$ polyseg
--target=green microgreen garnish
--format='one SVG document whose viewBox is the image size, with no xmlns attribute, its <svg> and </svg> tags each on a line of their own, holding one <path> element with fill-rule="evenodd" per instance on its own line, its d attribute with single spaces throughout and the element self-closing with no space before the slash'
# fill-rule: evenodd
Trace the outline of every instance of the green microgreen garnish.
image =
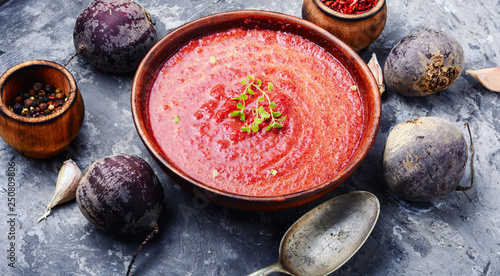
<svg viewBox="0 0 500 276">
<path fill-rule="evenodd" d="M 174 122 L 179 123 L 180 121 L 179 117 L 176 116 L 173 118 Z"/>
<path fill-rule="evenodd" d="M 243 93 L 231 99 L 242 101 L 237 104 L 237 110 L 230 113 L 230 116 L 235 117 L 240 117 L 241 122 L 242 121 L 246 123 L 241 129 L 242 132 L 258 132 L 260 129 L 259 125 L 270 118 L 271 121 L 264 131 L 268 131 L 273 128 L 280 128 L 284 126 L 277 122 L 284 121 L 286 117 L 282 117 L 280 112 L 272 111 L 277 107 L 275 102 L 270 101 L 268 94 L 274 87 L 273 83 L 268 83 L 267 89 L 262 89 L 262 82 L 260 79 L 256 79 L 250 75 L 241 80 L 241 84 L 245 86 Z M 255 116 L 249 125 L 246 121 L 246 117 L 244 111 L 246 108 L 246 100 L 248 100 L 249 96 L 255 95 L 256 91 L 261 93 L 256 103 L 256 107 L 250 111 Z M 264 101 L 267 101 L 269 106 L 269 112 L 266 111 L 263 105 L 259 104 Z"/>
<path fill-rule="evenodd" d="M 214 56 L 210 56 L 210 59 L 209 59 L 211 63 L 216 63 L 217 61 L 217 60 Z"/>
<path fill-rule="evenodd" d="M 212 175 L 214 178 L 218 176 L 219 174 L 219 173 L 215 168 L 212 173 Z"/>
</svg>

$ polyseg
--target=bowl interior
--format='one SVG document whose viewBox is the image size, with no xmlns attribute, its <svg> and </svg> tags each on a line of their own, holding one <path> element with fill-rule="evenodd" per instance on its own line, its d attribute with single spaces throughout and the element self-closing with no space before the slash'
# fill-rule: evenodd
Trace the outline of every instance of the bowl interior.
<svg viewBox="0 0 500 276">
<path fill-rule="evenodd" d="M 68 99 L 68 102 L 74 101 L 75 94 L 70 92 L 76 91 L 76 83 L 70 73 L 62 66 L 49 61 L 35 60 L 33 61 L 28 61 L 17 65 L 8 70 L 0 79 L 0 90 L 1 100 L 0 105 L 2 109 L 8 116 L 17 118 L 17 119 L 37 121 L 49 118 L 56 116 L 68 108 L 69 104 L 65 104 L 61 109 L 49 115 L 35 118 L 24 117 L 16 114 L 8 108 L 12 105 L 13 100 L 20 91 L 27 92 L 32 88 L 34 83 L 39 82 L 52 85 L 53 87 L 62 89 Z"/>
<path fill-rule="evenodd" d="M 154 46 L 143 60 L 136 73 L 132 86 L 131 103 L 134 120 L 138 133 L 149 152 L 161 167 L 175 180 L 187 182 L 195 187 L 207 192 L 219 203 L 224 204 L 226 199 L 230 200 L 229 207 L 238 208 L 240 204 L 256 203 L 248 209 L 262 209 L 254 206 L 258 204 L 265 204 L 271 202 L 278 202 L 278 209 L 292 207 L 315 199 L 336 187 L 351 174 L 372 147 L 379 128 L 381 103 L 377 85 L 373 76 L 366 65 L 355 52 L 342 42 L 326 31 L 307 21 L 291 16 L 272 12 L 256 11 L 237 11 L 213 15 L 193 21 L 169 33 Z M 211 33 L 227 30 L 232 28 L 256 28 L 287 32 L 298 35 L 311 41 L 325 49 L 341 62 L 351 74 L 360 91 L 365 108 L 365 129 L 358 148 L 349 163 L 335 178 L 320 185 L 313 189 L 284 196 L 268 197 L 259 197 L 236 195 L 217 190 L 200 183 L 176 168 L 163 156 L 159 147 L 155 141 L 149 122 L 148 113 L 148 101 L 151 86 L 164 62 L 190 41 Z"/>
<path fill-rule="evenodd" d="M 366 19 L 371 17 L 378 13 L 385 5 L 385 0 L 378 0 L 376 4 L 370 9 L 365 12 L 357 14 L 345 14 L 337 11 L 327 6 L 320 0 L 313 0 L 320 10 L 332 17 L 338 18 L 347 21 L 358 21 Z"/>
</svg>

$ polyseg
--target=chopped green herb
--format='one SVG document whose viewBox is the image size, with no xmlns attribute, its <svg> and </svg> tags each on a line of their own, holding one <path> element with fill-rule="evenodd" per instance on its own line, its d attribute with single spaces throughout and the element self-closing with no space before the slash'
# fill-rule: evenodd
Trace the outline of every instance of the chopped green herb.
<svg viewBox="0 0 500 276">
<path fill-rule="evenodd" d="M 246 123 L 241 129 L 242 132 L 258 132 L 260 129 L 260 125 L 270 117 L 271 121 L 265 129 L 267 131 L 273 128 L 280 128 L 284 126 L 276 122 L 279 121 L 283 121 L 287 117 L 282 117 L 280 112 L 272 111 L 277 107 L 276 103 L 271 101 L 268 94 L 275 86 L 269 82 L 266 89 L 261 89 L 262 83 L 261 79 L 256 79 L 250 75 L 241 80 L 241 84 L 245 86 L 243 93 L 237 97 L 231 98 L 234 100 L 240 100 L 241 102 L 237 104 L 238 110 L 231 112 L 229 116 L 236 117 L 240 117 L 241 121 L 246 122 L 246 117 L 244 111 L 246 108 L 246 104 L 245 100 L 248 100 L 248 95 L 253 95 L 259 91 L 261 95 L 257 98 L 256 107 L 250 111 L 256 116 L 250 124 Z M 266 99 L 269 106 L 269 113 L 265 110 L 264 106 L 258 104 L 261 102 L 266 101 Z"/>
<path fill-rule="evenodd" d="M 277 173 L 277 171 L 273 169 L 270 170 L 272 171 L 270 171 L 272 175 L 276 175 Z"/>
<path fill-rule="evenodd" d="M 219 174 L 219 173 L 215 168 L 212 173 L 212 175 L 214 178 L 218 176 Z"/>
<path fill-rule="evenodd" d="M 173 118 L 174 122 L 179 123 L 180 121 L 179 117 L 176 116 Z"/>
<path fill-rule="evenodd" d="M 353 85 L 349 88 L 354 91 L 355 90 L 357 90 L 357 86 L 355 85 Z"/>
<path fill-rule="evenodd" d="M 210 62 L 212 63 L 216 63 L 217 61 L 217 60 L 214 56 L 210 56 Z"/>
</svg>

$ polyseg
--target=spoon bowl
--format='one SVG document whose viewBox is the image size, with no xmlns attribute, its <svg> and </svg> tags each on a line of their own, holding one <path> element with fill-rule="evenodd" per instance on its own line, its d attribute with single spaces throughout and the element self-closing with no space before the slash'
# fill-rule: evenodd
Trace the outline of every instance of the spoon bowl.
<svg viewBox="0 0 500 276">
<path fill-rule="evenodd" d="M 298 276 L 303 275 L 328 275 L 340 267 L 352 257 L 364 243 L 375 226 L 380 210 L 380 204 L 376 196 L 368 192 L 362 191 L 356 191 L 330 199 L 316 207 L 304 215 L 291 226 L 285 234 L 281 242 L 278 262 L 253 273 L 248 276 L 267 275 L 276 272 L 280 272 Z"/>
</svg>

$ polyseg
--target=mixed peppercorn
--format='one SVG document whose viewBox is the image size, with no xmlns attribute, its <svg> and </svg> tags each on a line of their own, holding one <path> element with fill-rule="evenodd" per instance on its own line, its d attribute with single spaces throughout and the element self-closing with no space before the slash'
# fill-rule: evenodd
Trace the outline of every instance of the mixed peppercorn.
<svg viewBox="0 0 500 276">
<path fill-rule="evenodd" d="M 16 96 L 10 109 L 15 113 L 22 116 L 31 117 L 38 117 L 50 114 L 60 109 L 67 100 L 66 96 L 60 88 L 56 88 L 48 84 L 45 85 L 37 81 L 29 91 L 20 91 Z"/>
</svg>

